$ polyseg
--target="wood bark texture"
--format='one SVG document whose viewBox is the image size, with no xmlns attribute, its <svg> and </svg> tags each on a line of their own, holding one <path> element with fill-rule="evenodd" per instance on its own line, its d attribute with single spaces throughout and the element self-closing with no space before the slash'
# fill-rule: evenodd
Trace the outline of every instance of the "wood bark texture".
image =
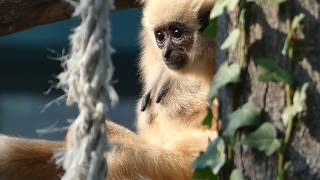
<svg viewBox="0 0 320 180">
<path fill-rule="evenodd" d="M 46 24 L 67 19 L 70 18 L 73 12 L 73 7 L 65 1 L 61 0 L 0 0 L 0 36 L 6 35 L 34 27 L 38 25 Z M 116 0 L 115 3 L 116 9 L 121 9 L 137 7 L 139 5 L 133 0 Z"/>
<path fill-rule="evenodd" d="M 294 180 L 306 179 L 307 180 L 320 180 L 320 45 L 320 0 L 288 0 L 291 4 L 291 11 L 293 16 L 301 13 L 305 14 L 305 18 L 302 23 L 302 31 L 298 33 L 298 39 L 295 45 L 294 52 L 294 73 L 295 87 L 301 87 L 304 82 L 309 82 L 309 88 L 307 94 L 307 112 L 296 119 L 291 140 L 286 155 L 286 161 L 291 161 L 292 165 L 288 170 L 286 175 L 287 179 Z M 224 89 L 220 94 L 220 113 L 224 124 L 228 124 L 226 116 L 234 108 L 250 100 L 254 102 L 264 109 L 263 120 L 273 123 L 278 130 L 281 137 L 284 137 L 285 129 L 281 121 L 281 115 L 286 105 L 284 85 L 273 83 L 262 83 L 257 80 L 257 69 L 254 60 L 260 57 L 268 57 L 277 60 L 283 67 L 287 67 L 287 60 L 281 53 L 288 30 L 286 23 L 287 17 L 285 5 L 278 6 L 277 4 L 269 0 L 257 0 L 246 5 L 246 17 L 247 45 L 248 49 L 247 58 L 250 62 L 248 68 L 245 78 L 239 86 L 236 92 L 230 94 L 230 89 Z M 235 147 L 234 162 L 235 167 L 240 169 L 247 176 L 253 180 L 275 180 L 277 176 L 278 161 L 276 154 L 270 157 L 266 157 L 263 153 L 257 151 L 250 148 L 244 147 L 236 143 Z M 225 61 L 234 62 L 239 62 L 240 52 L 240 46 L 233 50 L 224 51 L 220 50 L 221 45 L 229 33 L 236 28 L 239 18 L 239 12 L 235 11 L 221 16 L 218 20 L 217 49 L 217 60 L 219 65 Z"/>
</svg>

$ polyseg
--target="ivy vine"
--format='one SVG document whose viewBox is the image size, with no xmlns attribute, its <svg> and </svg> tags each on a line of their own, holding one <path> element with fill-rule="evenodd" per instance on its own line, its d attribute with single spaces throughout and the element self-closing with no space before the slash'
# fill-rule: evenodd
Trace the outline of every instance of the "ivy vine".
<svg viewBox="0 0 320 180">
<path fill-rule="evenodd" d="M 257 68 L 258 80 L 262 82 L 272 82 L 285 85 L 286 93 L 286 107 L 281 117 L 286 131 L 285 136 L 280 138 L 275 127 L 270 122 L 264 122 L 261 118 L 262 109 L 253 102 L 248 102 L 238 108 L 227 116 L 228 120 L 228 124 L 222 132 L 219 132 L 219 137 L 210 142 L 206 151 L 200 153 L 199 157 L 193 163 L 194 172 L 193 179 L 208 179 L 217 180 L 222 176 L 221 170 L 233 162 L 233 150 L 236 134 L 239 130 L 250 127 L 252 129 L 256 129 L 252 132 L 248 133 L 243 132 L 244 136 L 240 141 L 240 145 L 244 146 L 248 146 L 263 152 L 269 157 L 277 152 L 279 161 L 278 168 L 278 180 L 285 180 L 285 170 L 290 166 L 291 162 L 285 160 L 285 154 L 292 132 L 292 128 L 294 124 L 294 120 L 297 115 L 305 110 L 306 92 L 309 84 L 305 84 L 294 92 L 293 87 L 294 82 L 292 69 L 294 46 L 293 46 L 296 36 L 296 32 L 305 15 L 299 14 L 288 21 L 288 27 L 289 31 L 285 40 L 282 55 L 288 59 L 288 68 L 286 69 L 278 65 L 274 59 L 266 57 L 255 59 Z M 247 44 L 245 15 L 246 11 L 246 3 L 256 1 L 254 0 L 217 0 L 210 14 L 210 23 L 208 27 L 204 32 L 206 36 L 215 37 L 217 30 L 217 18 L 224 13 L 233 11 L 238 7 L 240 11 L 239 16 L 238 24 L 222 44 L 221 49 L 235 49 L 240 43 L 240 52 L 239 63 L 230 64 L 227 62 L 220 66 L 212 82 L 211 89 L 208 96 L 208 114 L 202 123 L 211 128 L 212 120 L 212 106 L 214 99 L 218 97 L 220 89 L 230 84 L 236 84 L 241 82 L 241 74 L 246 72 L 247 64 Z M 247 179 L 239 169 L 233 169 L 232 165 L 223 176 L 228 175 L 230 180 L 242 180 Z M 288 0 L 271 0 L 278 5 Z"/>
</svg>

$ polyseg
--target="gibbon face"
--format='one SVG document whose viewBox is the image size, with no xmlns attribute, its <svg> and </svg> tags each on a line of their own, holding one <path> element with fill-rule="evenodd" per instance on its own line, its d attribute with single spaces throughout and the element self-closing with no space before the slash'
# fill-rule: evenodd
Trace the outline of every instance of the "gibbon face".
<svg viewBox="0 0 320 180">
<path fill-rule="evenodd" d="M 209 17 L 210 11 L 213 5 L 213 0 L 146 0 L 145 3 L 143 25 L 152 38 L 158 53 L 159 59 L 162 60 L 167 67 L 172 70 L 180 70 L 193 65 L 197 60 L 201 59 L 201 54 L 209 54 L 203 51 L 207 50 L 212 43 L 210 45 L 208 38 L 203 37 L 202 33 L 209 23 Z"/>
<path fill-rule="evenodd" d="M 185 66 L 188 60 L 188 56 L 187 53 L 190 49 L 192 47 L 193 41 L 193 34 L 194 32 L 184 24 L 177 22 L 170 22 L 170 23 L 166 25 L 163 27 L 156 27 L 154 30 L 155 37 L 157 45 L 161 50 L 162 52 L 162 57 L 164 62 L 169 68 L 174 70 L 179 69 Z"/>
</svg>

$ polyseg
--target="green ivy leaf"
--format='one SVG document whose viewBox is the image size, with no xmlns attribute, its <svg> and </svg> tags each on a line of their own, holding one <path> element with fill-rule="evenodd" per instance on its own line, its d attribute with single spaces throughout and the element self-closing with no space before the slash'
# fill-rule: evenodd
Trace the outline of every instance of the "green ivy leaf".
<svg viewBox="0 0 320 180">
<path fill-rule="evenodd" d="M 246 180 L 246 179 L 243 175 L 240 170 L 236 169 L 234 169 L 231 174 L 229 180 Z"/>
<path fill-rule="evenodd" d="M 277 64 L 276 65 L 275 60 L 268 58 L 260 58 L 256 60 L 256 62 L 258 67 L 257 68 L 258 79 L 261 81 L 262 81 L 283 82 L 288 84 L 292 84 L 292 79 L 289 72 L 286 70 L 282 68 Z"/>
<path fill-rule="evenodd" d="M 214 78 L 211 84 L 211 88 L 208 97 L 209 104 L 211 104 L 213 100 L 218 94 L 219 89 L 228 84 L 232 83 L 236 83 L 240 81 L 240 75 L 241 69 L 239 64 L 235 64 L 229 65 L 228 64 L 226 61 L 219 69 Z"/>
<path fill-rule="evenodd" d="M 204 31 L 203 33 L 205 37 L 214 37 L 212 38 L 216 37 L 217 31 L 217 19 L 213 19 L 209 21 L 209 25 L 208 26 Z"/>
<path fill-rule="evenodd" d="M 207 111 L 207 116 L 205 118 L 202 122 L 202 125 L 204 125 L 208 127 L 209 128 L 213 127 L 212 126 L 213 113 L 212 112 L 210 107 L 208 107 L 207 109 L 208 113 Z"/>
<path fill-rule="evenodd" d="M 287 170 L 292 164 L 292 162 L 291 161 L 287 161 L 284 166 L 284 170 Z"/>
<path fill-rule="evenodd" d="M 306 92 L 308 87 L 308 83 L 305 83 L 300 90 L 297 90 L 294 94 L 293 100 L 293 104 L 296 104 L 300 106 L 301 107 L 303 107 L 305 105 L 305 101 L 307 97 L 307 96 Z"/>
<path fill-rule="evenodd" d="M 251 147 L 255 148 L 261 151 L 264 151 L 267 156 L 269 156 L 271 155 L 281 147 L 281 144 L 279 139 L 277 139 L 277 133 L 275 128 L 272 124 L 268 123 L 265 123 L 261 125 L 257 130 L 250 134 L 244 139 L 241 142 L 242 145 L 247 145 Z"/>
<path fill-rule="evenodd" d="M 226 1 L 222 0 L 217 0 L 215 3 L 215 4 L 210 14 L 210 19 L 213 19 L 223 14 L 224 11 L 226 7 Z"/>
<path fill-rule="evenodd" d="M 305 102 L 307 97 L 307 96 L 306 92 L 308 87 L 308 83 L 305 83 L 301 89 L 296 91 L 294 94 L 293 101 L 293 105 L 290 106 L 286 108 L 282 114 L 282 120 L 284 125 L 287 126 L 289 120 L 294 118 L 297 114 L 302 113 L 306 106 Z"/>
<path fill-rule="evenodd" d="M 286 108 L 284 112 L 283 112 L 281 116 L 283 124 L 283 125 L 287 127 L 289 120 L 294 118 L 300 111 L 299 109 L 301 109 L 297 106 L 290 106 Z"/>
<path fill-rule="evenodd" d="M 235 29 L 231 32 L 227 38 L 223 43 L 221 47 L 222 50 L 228 49 L 229 48 L 234 49 L 237 45 L 240 38 L 240 29 L 238 28 L 236 29 Z"/>
<path fill-rule="evenodd" d="M 218 138 L 209 143 L 207 150 L 198 157 L 193 163 L 193 168 L 197 169 L 199 168 L 201 169 L 209 167 L 213 173 L 217 175 L 221 168 L 222 168 L 226 161 L 225 147 L 225 143 L 224 140 L 218 137 Z"/>
<path fill-rule="evenodd" d="M 305 15 L 301 13 L 300 14 L 295 16 L 292 21 L 291 26 L 291 31 L 296 31 L 300 25 L 301 21 L 304 19 Z"/>
<path fill-rule="evenodd" d="M 227 141 L 233 144 L 233 139 L 236 132 L 239 128 L 251 126 L 257 126 L 260 122 L 261 108 L 256 105 L 256 104 L 252 102 L 249 102 L 244 105 L 228 116 L 229 122 L 229 123 L 223 134 Z"/>
<path fill-rule="evenodd" d="M 300 14 L 295 16 L 292 21 L 291 25 L 290 30 L 285 40 L 284 47 L 282 51 L 282 55 L 287 55 L 289 47 L 292 46 L 292 40 L 293 34 L 297 29 L 299 26 L 301 22 L 304 18 L 305 17 L 304 14 L 300 13 Z"/>
<path fill-rule="evenodd" d="M 211 10 L 210 19 L 213 19 L 223 14 L 226 9 L 228 12 L 233 11 L 239 2 L 241 0 L 218 0 L 214 2 L 216 3 L 215 4 L 212 11 Z"/>
<path fill-rule="evenodd" d="M 272 0 L 272 2 L 279 4 L 286 2 L 288 0 Z"/>
<path fill-rule="evenodd" d="M 192 179 L 195 180 L 219 180 L 219 177 L 216 175 L 214 175 L 209 167 L 206 168 L 196 169 L 193 174 L 193 175 Z"/>
</svg>

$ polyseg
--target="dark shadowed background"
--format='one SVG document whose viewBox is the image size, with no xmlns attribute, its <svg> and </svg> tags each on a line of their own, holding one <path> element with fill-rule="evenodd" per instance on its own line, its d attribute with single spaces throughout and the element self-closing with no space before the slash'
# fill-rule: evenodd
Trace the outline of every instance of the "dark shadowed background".
<svg viewBox="0 0 320 180">
<path fill-rule="evenodd" d="M 73 28 L 79 23 L 78 19 L 73 19 L 38 27 L 7 36 L 0 37 L 0 133 L 31 138 L 62 139 L 65 133 L 64 131 L 39 136 L 36 132 L 37 129 L 41 129 L 49 127 L 63 127 L 67 125 L 67 120 L 76 118 L 77 110 L 75 107 L 66 107 L 63 100 L 60 104 L 54 104 L 42 112 L 45 105 L 56 98 L 62 95 L 61 91 L 53 90 L 48 94 L 44 94 L 56 81 L 55 76 L 61 71 L 60 62 L 54 59 L 61 56 L 62 52 L 68 50 L 68 37 Z M 137 60 L 139 51 L 138 38 L 138 34 L 140 27 L 140 17 L 141 11 L 137 9 L 114 11 L 111 16 L 112 26 L 112 45 L 117 52 L 113 55 L 113 60 L 116 70 L 114 75 L 115 87 L 120 97 L 120 103 L 115 107 L 108 110 L 108 116 L 113 120 L 134 130 L 135 108 L 135 104 L 136 100 L 139 96 L 140 85 L 138 81 L 137 70 Z"/>
</svg>

